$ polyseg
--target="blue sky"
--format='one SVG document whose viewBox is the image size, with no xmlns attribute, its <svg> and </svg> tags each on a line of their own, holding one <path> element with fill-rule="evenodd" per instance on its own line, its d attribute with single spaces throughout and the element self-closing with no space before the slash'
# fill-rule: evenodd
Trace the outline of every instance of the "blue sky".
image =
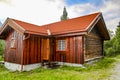
<svg viewBox="0 0 120 80">
<path fill-rule="evenodd" d="M 94 5 L 99 6 L 103 5 L 103 1 L 101 0 L 66 0 L 66 4 L 70 6 L 73 5 L 78 4 L 82 4 L 89 3 Z"/>
<path fill-rule="evenodd" d="M 0 0 L 0 10 L 2 10 L 0 14 L 0 20 L 3 24 L 7 17 L 13 18 L 27 22 L 39 25 L 42 25 L 52 23 L 58 21 L 60 21 L 60 16 L 62 15 L 64 6 L 66 6 L 68 14 L 68 17 L 71 18 L 79 17 L 84 15 L 93 13 L 98 12 L 102 12 L 104 20 L 105 20 L 106 25 L 108 29 L 113 30 L 115 31 L 119 21 L 120 21 L 120 0 Z"/>
</svg>

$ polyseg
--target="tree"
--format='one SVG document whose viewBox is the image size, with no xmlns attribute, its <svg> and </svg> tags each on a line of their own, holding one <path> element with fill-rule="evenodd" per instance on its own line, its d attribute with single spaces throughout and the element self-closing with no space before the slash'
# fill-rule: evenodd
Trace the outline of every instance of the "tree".
<svg viewBox="0 0 120 80">
<path fill-rule="evenodd" d="M 115 55 L 120 54 L 120 21 L 119 24 L 117 27 L 116 33 L 114 37 L 109 41 L 106 41 L 104 44 L 104 50 L 107 56 L 117 56 Z M 111 35 L 111 31 L 107 31 L 110 32 Z"/>
<path fill-rule="evenodd" d="M 114 46 L 115 50 L 115 52 L 120 54 L 120 21 L 119 24 L 117 27 L 115 38 Z"/>
<path fill-rule="evenodd" d="M 3 55 L 4 51 L 4 41 L 2 40 L 0 40 L 0 55 Z"/>
<path fill-rule="evenodd" d="M 68 16 L 67 18 L 68 14 L 66 10 L 66 7 L 64 7 L 63 14 L 61 17 L 61 22 L 63 20 L 67 20 L 68 18 Z"/>
<path fill-rule="evenodd" d="M 113 49 L 113 45 L 115 38 L 114 40 L 114 35 L 113 31 L 112 31 L 108 29 L 108 30 L 111 40 L 107 41 L 104 42 L 104 51 L 107 57 L 108 56 L 114 56 L 115 54 L 115 50 Z"/>
</svg>

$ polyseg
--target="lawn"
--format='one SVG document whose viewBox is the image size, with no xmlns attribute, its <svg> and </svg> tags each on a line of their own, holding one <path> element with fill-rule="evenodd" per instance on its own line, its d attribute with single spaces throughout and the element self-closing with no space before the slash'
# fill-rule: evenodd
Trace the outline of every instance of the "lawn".
<svg viewBox="0 0 120 80">
<path fill-rule="evenodd" d="M 12 72 L 6 69 L 5 69 L 3 65 L 0 65 L 0 80 L 104 80 L 108 79 L 111 74 L 110 68 L 111 69 L 113 65 L 113 64 L 115 61 L 114 59 L 110 58 L 103 58 L 105 59 L 101 59 L 100 61 L 93 64 L 85 64 L 85 67 L 87 68 L 73 67 L 65 66 L 55 69 L 47 69 L 39 68 L 31 71 L 25 72 L 17 72 L 19 71 Z"/>
</svg>

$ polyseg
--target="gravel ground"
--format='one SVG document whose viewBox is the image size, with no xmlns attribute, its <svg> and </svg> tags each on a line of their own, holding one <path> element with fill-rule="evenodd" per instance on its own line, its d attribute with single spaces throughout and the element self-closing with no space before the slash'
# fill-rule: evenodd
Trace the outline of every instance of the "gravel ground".
<svg viewBox="0 0 120 80">
<path fill-rule="evenodd" d="M 112 76 L 111 74 L 110 80 L 120 80 L 120 58 L 117 63 L 116 62 L 115 66 L 112 71 Z"/>
</svg>

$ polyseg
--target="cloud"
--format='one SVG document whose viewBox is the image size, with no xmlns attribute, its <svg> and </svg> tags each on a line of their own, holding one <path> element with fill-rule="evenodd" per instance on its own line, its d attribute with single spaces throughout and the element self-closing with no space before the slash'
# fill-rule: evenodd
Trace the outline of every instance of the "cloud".
<svg viewBox="0 0 120 80">
<path fill-rule="evenodd" d="M 90 3 L 85 3 L 87 4 L 79 4 L 71 6 L 68 8 L 69 12 L 68 12 L 70 16 L 71 17 L 75 17 L 76 15 L 76 17 L 80 16 L 85 15 L 92 12 L 92 13 L 96 11 L 96 9 L 93 4 L 92 6 Z"/>
<path fill-rule="evenodd" d="M 98 3 L 101 3 L 100 6 L 94 5 L 97 4 L 96 2 L 92 4 L 90 3 L 92 2 L 88 2 L 83 4 L 77 4 L 70 6 L 69 6 L 68 10 L 69 10 L 68 14 L 69 13 L 70 18 L 75 17 L 81 16 L 84 15 L 91 13 L 98 12 L 102 12 L 106 25 L 108 29 L 115 31 L 117 27 L 118 23 L 120 20 L 120 6 L 119 8 L 120 1 L 118 0 L 100 0 L 102 1 Z"/>
<path fill-rule="evenodd" d="M 118 23 L 120 20 L 120 6 L 119 8 L 120 1 L 118 0 L 105 0 L 104 3 L 104 4 L 101 8 L 100 10 L 103 12 L 103 15 L 106 22 L 107 27 L 110 29 L 115 31 L 117 27 Z"/>
<path fill-rule="evenodd" d="M 4 18 L 9 17 L 25 21 L 40 25 L 49 23 L 54 22 L 60 20 L 60 16 L 63 14 L 61 14 L 64 6 L 65 5 L 63 0 L 57 0 L 59 1 L 55 0 L 11 0 L 11 5 L 0 3 L 0 10 L 3 10 L 1 14 L 0 15 L 1 17 L 0 18 L 3 19 L 3 18 L 6 19 Z"/>
<path fill-rule="evenodd" d="M 0 0 L 0 2 L 10 4 L 11 2 L 11 0 Z"/>
<path fill-rule="evenodd" d="M 0 9 L 1 11 L 0 16 L 0 20 L 3 22 L 8 17 L 17 19 L 28 22 L 35 24 L 40 25 L 46 24 L 58 21 L 60 21 L 60 16 L 62 15 L 63 7 L 66 6 L 68 14 L 68 17 L 71 18 L 77 17 L 91 13 L 97 12 L 100 11 L 103 13 L 103 17 L 104 17 L 107 28 L 115 31 L 117 25 L 120 20 L 120 7 L 119 9 L 120 0 L 100 0 L 102 1 L 96 0 L 89 0 L 83 3 L 78 3 L 70 5 L 69 5 L 65 2 L 68 0 L 0 0 Z"/>
</svg>

